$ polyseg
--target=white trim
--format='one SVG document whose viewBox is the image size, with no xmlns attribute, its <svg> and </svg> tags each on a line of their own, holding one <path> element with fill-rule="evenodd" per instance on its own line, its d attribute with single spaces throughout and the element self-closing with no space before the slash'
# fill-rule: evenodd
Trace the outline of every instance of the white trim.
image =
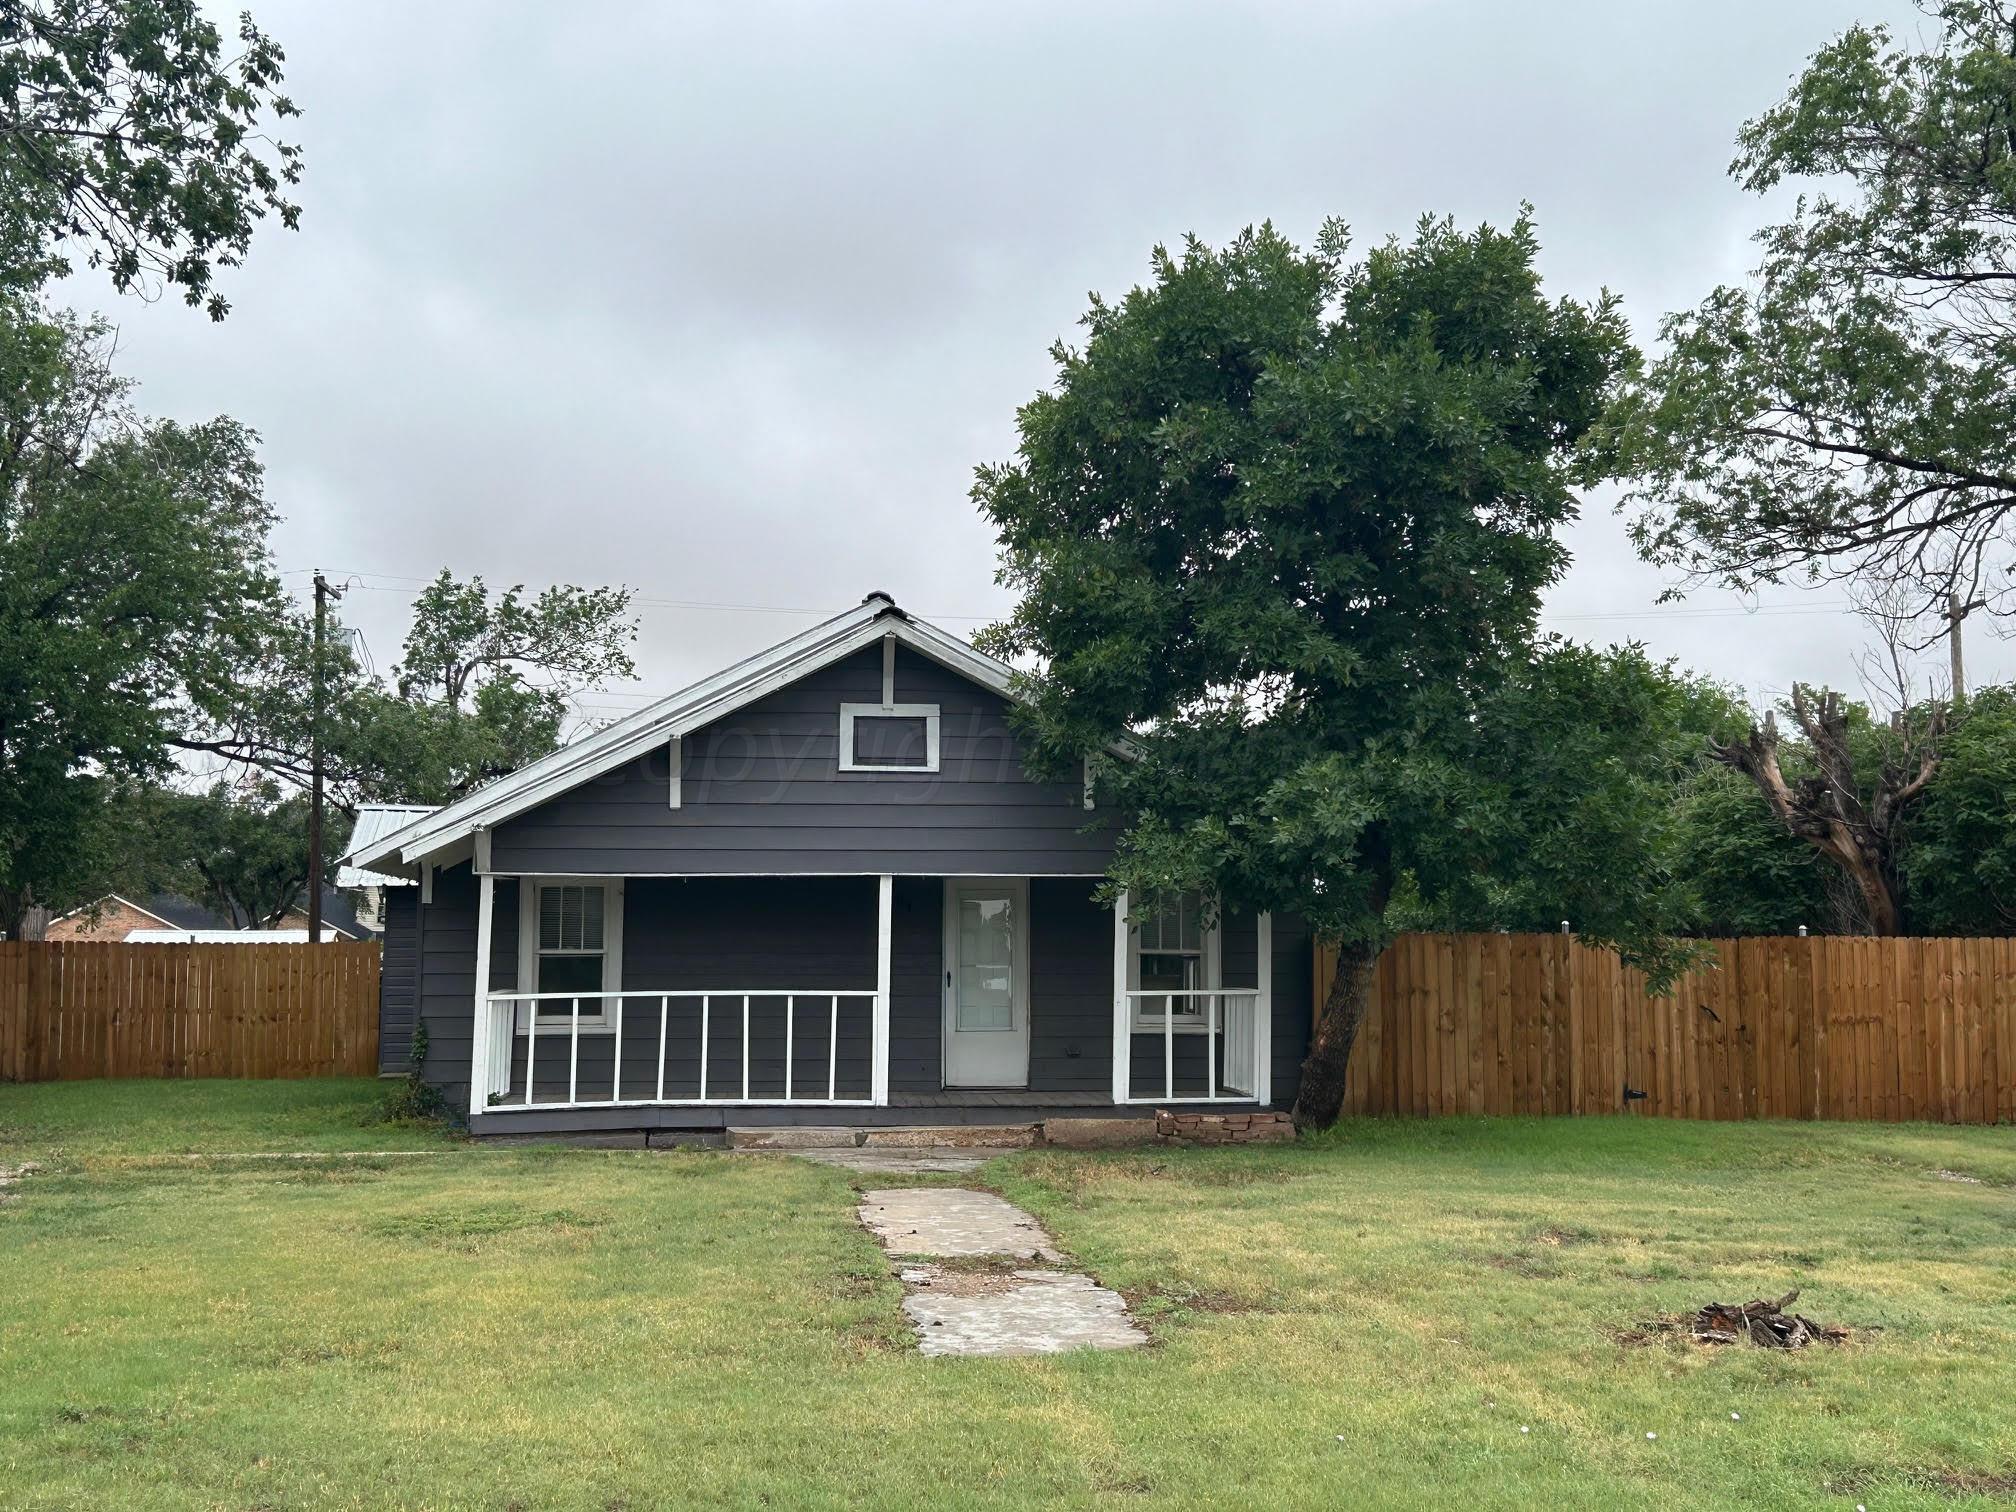
<svg viewBox="0 0 2016 1512">
<path fill-rule="evenodd" d="M 472 871 L 480 877 L 491 873 L 491 831 L 487 828 L 482 828 L 475 831 L 473 839 Z"/>
<path fill-rule="evenodd" d="M 121 904 L 169 929 L 182 930 L 183 927 L 124 896 L 114 893 L 108 893 L 95 900 L 68 911 L 49 920 L 50 926 L 86 913 L 94 907 L 102 909 L 108 902 Z"/>
<path fill-rule="evenodd" d="M 1254 1080 L 1255 1101 L 1264 1106 L 1272 1103 L 1271 1070 L 1271 1039 L 1273 1015 L 1272 994 L 1273 967 L 1272 952 L 1273 922 L 1271 912 L 1260 912 L 1256 917 L 1256 945 L 1258 996 L 1255 1006 L 1255 1057 Z"/>
<path fill-rule="evenodd" d="M 419 818 L 433 812 L 437 805 L 398 804 L 361 804 L 357 808 L 346 855 L 338 861 L 335 885 L 340 891 L 376 887 L 399 887 L 416 885 L 417 878 L 411 874 L 372 871 L 348 864 L 348 855 L 375 845 L 376 841 L 412 824 Z"/>
<path fill-rule="evenodd" d="M 893 634 L 885 634 L 882 643 L 882 677 L 881 704 L 884 709 L 893 709 L 895 705 L 895 677 L 896 639 Z"/>
<path fill-rule="evenodd" d="M 475 981 L 472 1010 L 473 1015 L 470 1087 L 471 1115 L 484 1111 L 491 1091 L 489 1069 L 494 1064 L 491 1036 L 494 1017 L 489 1005 L 489 981 L 494 905 L 494 877 L 485 873 L 479 880 Z M 485 1074 L 479 1075 L 478 1068 L 483 1068 Z"/>
<path fill-rule="evenodd" d="M 519 879 L 519 923 L 517 984 L 520 989 L 537 982 L 537 961 L 539 956 L 538 897 L 541 886 L 595 886 L 604 889 L 604 993 L 578 995 L 598 998 L 598 1012 L 579 1016 L 579 1028 L 583 1033 L 612 1034 L 616 1025 L 606 1009 L 606 998 L 622 993 L 622 957 L 624 889 L 622 876 L 526 876 Z M 514 1017 L 515 1033 L 526 1033 L 529 1017 L 521 1003 L 543 996 L 529 990 L 518 995 L 521 1005 Z M 564 1021 L 557 1015 L 548 1015 L 541 1030 L 558 1029 Z M 574 994 L 560 994 L 571 1000 Z"/>
<path fill-rule="evenodd" d="M 372 869 L 411 864 L 454 845 L 480 825 L 492 826 L 634 759 L 675 734 L 691 733 L 762 697 L 888 637 L 920 655 L 1003 697 L 1021 700 L 1011 668 L 936 627 L 907 615 L 882 595 L 874 595 L 863 604 L 650 705 L 585 738 L 537 760 L 383 837 L 368 849 L 343 859 Z M 1123 739 L 1112 744 L 1113 753 L 1131 760 L 1134 747 Z"/>
<path fill-rule="evenodd" d="M 424 906 L 433 904 L 433 888 L 434 866 L 431 861 L 421 862 L 420 879 L 420 903 Z"/>
<path fill-rule="evenodd" d="M 934 774 L 940 770 L 940 706 L 936 704 L 874 704 L 842 703 L 839 709 L 839 770 L 843 772 L 870 772 L 883 775 Z M 854 754 L 855 720 L 860 717 L 921 719 L 925 722 L 926 746 L 924 765 L 895 764 L 857 761 Z"/>
<path fill-rule="evenodd" d="M 1029 978 L 1030 922 L 1027 878 L 1020 875 L 979 878 L 947 878 L 943 884 L 941 907 L 941 958 L 947 975 L 941 991 L 941 1086 L 947 1091 L 985 1088 L 1023 1090 L 1028 1088 L 1031 1038 Z M 956 1031 L 956 984 L 952 978 L 959 961 L 957 898 L 961 886 L 984 882 L 1006 891 L 1012 899 L 1011 976 L 1013 990 L 1010 1027 L 1002 1031 Z M 953 1081 L 951 1071 L 954 1032 L 1010 1035 L 1021 1045 L 1019 1080 Z"/>
<path fill-rule="evenodd" d="M 1129 942 L 1130 933 L 1129 894 L 1124 888 L 1118 894 L 1113 913 L 1113 961 L 1112 965 L 1113 1013 L 1111 1063 L 1111 1091 L 1113 1104 L 1127 1103 L 1131 1081 L 1131 1001 L 1128 994 Z"/>
<path fill-rule="evenodd" d="M 948 877 L 993 877 L 1003 875 L 998 869 L 975 873 L 952 872 L 935 869 L 916 873 L 886 873 L 879 871 L 742 871 L 716 872 L 654 872 L 631 870 L 599 874 L 521 872 L 512 875 L 544 877 L 549 880 L 556 877 L 584 877 L 590 879 L 628 878 L 633 879 L 669 878 L 675 879 L 742 878 L 764 877 L 789 878 L 877 877 L 884 875 L 933 879 Z M 1102 871 L 1079 872 L 1017 872 L 1012 875 L 1036 878 L 1097 880 L 1107 875 Z"/>
<path fill-rule="evenodd" d="M 893 875 L 880 874 L 877 892 L 877 981 L 871 1039 L 871 1102 L 879 1107 L 888 1103 L 891 1036 L 891 1015 L 893 964 Z"/>
<path fill-rule="evenodd" d="M 675 734 L 670 737 L 667 748 L 669 771 L 669 808 L 676 810 L 682 806 L 683 753 L 682 736 Z"/>
</svg>

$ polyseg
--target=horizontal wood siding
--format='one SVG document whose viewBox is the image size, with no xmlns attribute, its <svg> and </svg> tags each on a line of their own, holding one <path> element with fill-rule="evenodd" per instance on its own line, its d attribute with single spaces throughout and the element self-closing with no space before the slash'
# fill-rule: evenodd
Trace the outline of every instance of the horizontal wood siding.
<svg viewBox="0 0 2016 1512">
<path fill-rule="evenodd" d="M 373 1074 L 378 1065 L 379 951 L 378 942 L 162 944 L 71 940 L 0 943 L 0 1082 L 97 1078 L 284 1077 Z"/>
<path fill-rule="evenodd" d="M 1040 1091 L 1096 1091 L 1110 1087 L 1112 1056 L 1112 913 L 1092 899 L 1093 881 L 1080 878 L 1035 879 L 1030 883 L 1029 936 L 1030 1089 Z"/>
<path fill-rule="evenodd" d="M 382 1073 L 403 1073 L 408 1069 L 415 1021 L 418 972 L 418 888 L 409 886 L 384 888 L 384 925 L 380 979 L 378 1070 Z"/>
<path fill-rule="evenodd" d="M 475 882 L 467 863 L 436 872 L 432 887 L 432 900 L 417 909 L 420 971 L 417 998 L 417 1019 L 427 1030 L 427 1049 L 421 1075 L 442 1090 L 452 1109 L 467 1108 L 474 1012 L 477 899 Z M 511 914 L 500 902 L 492 923 L 496 917 Z M 493 969 L 492 984 L 509 986 L 510 975 L 500 984 Z"/>
<path fill-rule="evenodd" d="M 1750 938 L 1712 942 L 1717 962 L 1685 975 L 1667 994 L 1648 997 L 1643 976 L 1613 954 L 1561 935 L 1407 935 L 1394 941 L 1378 962 L 1375 993 L 1347 1075 L 1346 1112 L 1401 1115 L 1614 1113 L 1694 1119 L 1782 1118 L 1990 1123 L 2016 1120 L 2016 942 L 1997 939 Z M 1308 1001 L 1319 1009 L 1335 964 L 1329 951 L 1316 951 Z"/>
<path fill-rule="evenodd" d="M 892 922 L 890 1090 L 892 1094 L 939 1092 L 943 1083 L 943 884 L 939 878 L 899 877 L 893 881 Z"/>
<path fill-rule="evenodd" d="M 842 702 L 880 702 L 881 650 L 868 650 L 810 675 L 683 739 L 680 808 L 670 808 L 668 753 L 663 748 L 500 825 L 492 840 L 492 868 L 506 873 L 670 875 L 737 874 L 1098 875 L 1111 859 L 1113 832 L 1084 809 L 1078 784 L 1037 784 L 1025 775 L 1003 698 L 903 648 L 896 657 L 896 700 L 940 706 L 941 761 L 938 773 L 840 772 L 839 711 Z"/>
<path fill-rule="evenodd" d="M 624 885 L 623 989 L 629 991 L 807 987 L 870 992 L 876 987 L 876 882 L 871 878 L 632 878 Z M 750 1096 L 779 1098 L 783 1095 L 786 999 L 754 997 L 749 1004 Z M 656 1096 L 660 1004 L 634 998 L 625 1005 L 622 1096 Z M 800 999 L 793 1039 L 793 1091 L 799 1097 L 825 1094 L 832 999 Z M 698 1097 L 701 1004 L 684 1000 L 665 1004 L 666 1097 Z M 742 1000 L 739 996 L 714 998 L 708 1015 L 709 1095 L 740 1094 L 742 1060 Z M 872 1022 L 866 1000 L 842 999 L 838 1096 L 867 1095 Z M 572 1073 L 580 1098 L 611 1096 L 615 1036 L 599 1031 L 580 1035 Z M 563 1095 L 568 1087 L 570 1034 L 563 1027 L 540 1028 L 536 1095 Z M 526 1037 L 519 1035 L 514 1047 L 513 1088 L 522 1093 Z"/>
<path fill-rule="evenodd" d="M 1309 1047 L 1313 1020 L 1303 1007 L 1310 1001 L 1312 986 L 1312 936 L 1305 922 L 1295 914 L 1275 914 L 1272 923 L 1272 950 L 1273 958 L 1271 1059 L 1273 1100 L 1276 1107 L 1291 1107 L 1299 1091 L 1301 1068 Z"/>
<path fill-rule="evenodd" d="M 625 882 L 624 988 L 639 991 L 732 987 L 867 990 L 875 983 L 876 884 L 874 878 L 631 878 Z M 1104 1091 L 1111 1083 L 1112 915 L 1093 899 L 1090 879 L 1036 878 L 1030 884 L 1030 1090 L 1078 1094 Z M 942 879 L 898 877 L 893 887 L 890 1086 L 893 1096 L 941 1091 L 943 1006 Z M 467 1106 L 476 891 L 465 865 L 436 875 L 433 904 L 421 911 L 419 1002 L 431 1036 L 426 1076 Z M 1308 1031 L 1307 935 L 1290 919 L 1275 925 L 1275 1070 L 1277 1103 L 1291 1101 Z M 751 1003 L 751 1096 L 782 1093 L 784 1002 L 759 996 Z M 659 1006 L 646 998 L 626 1007 L 623 1096 L 655 1096 Z M 801 1097 L 824 1084 L 830 999 L 801 1000 L 794 1043 L 794 1090 Z M 667 1097 L 698 1093 L 698 1005 L 667 1005 Z M 710 1093 L 741 1077 L 740 997 L 717 999 L 710 1020 Z M 839 1094 L 859 1095 L 868 1088 L 869 1010 L 860 1000 L 842 1000 Z M 516 986 L 517 881 L 499 878 L 493 922 L 492 991 Z M 606 1097 L 613 1083 L 613 1035 L 582 1033 L 574 1073 L 580 1096 Z M 1254 920 L 1234 915 L 1226 923 L 1222 956 L 1228 986 L 1257 985 Z M 567 1083 L 567 1030 L 541 1029 L 538 1095 L 563 1093 Z M 1160 1084 L 1160 1039 L 1139 1034 L 1135 1049 L 1142 1088 Z M 1180 1091 L 1202 1083 L 1201 1039 L 1180 1036 Z M 524 1042 L 514 1047 L 513 1089 L 523 1094 Z"/>
</svg>

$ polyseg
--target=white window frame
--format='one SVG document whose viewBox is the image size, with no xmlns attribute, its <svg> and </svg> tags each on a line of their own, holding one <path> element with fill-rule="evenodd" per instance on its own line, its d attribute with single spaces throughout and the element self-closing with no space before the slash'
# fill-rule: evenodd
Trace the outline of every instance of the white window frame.
<svg viewBox="0 0 2016 1512">
<path fill-rule="evenodd" d="M 871 772 L 885 775 L 934 774 L 940 770 L 940 706 L 936 704 L 895 704 L 843 703 L 840 707 L 839 770 L 843 772 Z M 899 765 L 871 762 L 856 762 L 854 754 L 854 720 L 861 718 L 920 718 L 925 721 L 926 759 L 923 765 Z"/>
<path fill-rule="evenodd" d="M 1218 923 L 1200 926 L 1200 991 L 1222 991 L 1221 916 Z M 1127 987 L 1130 993 L 1140 991 L 1141 921 L 1147 911 L 1130 909 L 1127 927 Z M 1192 998 L 1187 1013 L 1180 1000 L 1171 1027 L 1176 1034 L 1209 1032 L 1209 1016 L 1205 1000 Z M 1164 1023 L 1161 1000 L 1130 997 L 1133 1008 L 1132 1027 L 1138 1031 L 1162 1031 Z M 1223 1020 L 1222 1007 L 1218 1017 Z"/>
<path fill-rule="evenodd" d="M 538 929 L 538 900 L 541 887 L 568 886 L 598 886 L 604 890 L 604 992 L 622 991 L 622 950 L 624 890 L 623 878 L 604 876 L 569 876 L 548 875 L 520 877 L 518 991 L 537 992 L 537 963 L 540 955 Z M 612 1033 L 615 1027 L 606 999 L 598 999 L 596 1013 L 583 1012 L 578 1022 L 582 1032 Z M 549 1030 L 565 1030 L 575 1022 L 570 1014 L 549 1010 L 541 1013 L 539 1024 L 542 1035 Z M 517 1032 L 527 1033 L 533 1009 L 547 1009 L 545 1004 L 520 1002 L 516 1016 Z"/>
</svg>

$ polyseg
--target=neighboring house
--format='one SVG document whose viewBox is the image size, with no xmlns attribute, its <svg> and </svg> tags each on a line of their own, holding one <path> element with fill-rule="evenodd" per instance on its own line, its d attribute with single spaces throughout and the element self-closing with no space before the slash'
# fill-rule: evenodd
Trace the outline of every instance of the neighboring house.
<svg viewBox="0 0 2016 1512">
<path fill-rule="evenodd" d="M 355 849 L 348 864 L 418 881 L 388 892 L 382 1036 L 388 1069 L 400 1067 L 417 1021 L 428 1031 L 424 1072 L 483 1133 L 702 1128 L 735 1125 L 1031 1121 L 1057 1111 L 1143 1113 L 1170 1102 L 1285 1107 L 1292 1101 L 1310 1022 L 1308 935 L 1297 919 L 1231 914 L 1210 923 L 1197 898 L 1096 902 L 1117 830 L 1081 784 L 1031 781 L 1009 722 L 1010 669 L 873 594 L 859 606 Z"/>
<path fill-rule="evenodd" d="M 386 889 L 414 886 L 413 878 L 373 871 L 351 864 L 347 859 L 338 868 L 335 886 L 353 899 L 357 919 L 374 932 L 383 932 Z M 351 855 L 370 849 L 381 839 L 433 811 L 433 806 L 373 804 L 358 807 L 349 843 Z"/>
<path fill-rule="evenodd" d="M 49 921 L 43 937 L 49 940 L 93 940 L 138 943 L 248 941 L 262 944 L 307 939 L 305 908 L 294 908 L 275 926 L 268 928 L 239 927 L 227 916 L 199 902 L 177 894 L 158 893 L 140 902 L 113 893 Z M 368 934 L 348 900 L 334 888 L 324 888 L 324 940 L 367 938 Z"/>
</svg>

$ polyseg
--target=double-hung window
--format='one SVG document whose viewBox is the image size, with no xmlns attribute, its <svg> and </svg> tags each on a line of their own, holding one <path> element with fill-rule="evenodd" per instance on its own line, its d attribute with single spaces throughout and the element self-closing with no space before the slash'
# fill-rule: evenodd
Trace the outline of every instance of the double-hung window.
<svg viewBox="0 0 2016 1512">
<path fill-rule="evenodd" d="M 1156 1029 L 1163 1027 L 1165 1005 L 1177 1029 L 1203 1029 L 1208 1023 L 1208 1000 L 1195 994 L 1219 987 L 1217 930 L 1207 927 L 1205 899 L 1197 892 L 1167 892 L 1152 897 L 1134 911 L 1129 965 L 1130 987 L 1148 996 L 1135 997 L 1135 1028 Z"/>
<path fill-rule="evenodd" d="M 620 955 L 623 893 L 620 879 L 526 878 L 521 884 L 519 979 L 527 990 L 543 995 L 535 1004 L 540 1027 L 573 1025 L 578 1007 L 580 1028 L 613 1028 L 613 1005 L 602 994 L 621 990 Z M 549 994 L 570 994 L 556 999 Z"/>
</svg>

